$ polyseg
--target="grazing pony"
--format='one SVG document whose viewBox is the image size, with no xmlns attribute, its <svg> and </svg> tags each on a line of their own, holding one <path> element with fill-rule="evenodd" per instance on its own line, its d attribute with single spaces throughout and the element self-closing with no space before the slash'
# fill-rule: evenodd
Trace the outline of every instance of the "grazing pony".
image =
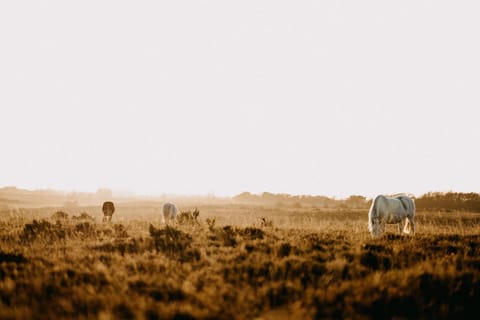
<svg viewBox="0 0 480 320">
<path fill-rule="evenodd" d="M 103 203 L 102 210 L 104 215 L 103 220 L 103 222 L 111 222 L 113 214 L 115 210 L 115 208 L 113 202 L 109 201 L 107 201 Z"/>
<path fill-rule="evenodd" d="M 379 195 L 373 200 L 368 216 L 368 228 L 373 238 L 385 232 L 385 224 L 398 224 L 399 233 L 414 234 L 414 225 L 415 207 L 414 200 L 408 196 L 403 194 L 390 197 Z"/>
<path fill-rule="evenodd" d="M 174 204 L 170 202 L 165 202 L 162 207 L 162 211 L 165 223 L 173 222 L 176 219 L 178 210 L 175 204 Z"/>
</svg>

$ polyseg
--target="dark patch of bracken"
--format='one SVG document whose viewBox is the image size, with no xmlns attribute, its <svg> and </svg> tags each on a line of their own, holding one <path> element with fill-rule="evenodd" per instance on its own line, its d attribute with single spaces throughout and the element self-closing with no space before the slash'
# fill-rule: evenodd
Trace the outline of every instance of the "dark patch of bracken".
<svg viewBox="0 0 480 320">
<path fill-rule="evenodd" d="M 194 320 L 198 318 L 189 313 L 183 312 L 177 312 L 179 313 L 175 313 L 171 319 L 174 320 Z"/>
<path fill-rule="evenodd" d="M 312 285 L 314 286 L 327 271 L 325 264 L 320 263 L 315 261 L 296 258 L 288 258 L 284 260 L 267 260 L 262 259 L 258 256 L 253 255 L 248 257 L 240 256 L 240 259 L 236 259 L 234 263 L 223 269 L 223 276 L 225 281 L 234 285 L 238 285 L 242 283 L 247 283 L 251 286 L 255 287 L 267 284 L 272 281 L 286 281 L 299 282 L 303 288 Z"/>
<path fill-rule="evenodd" d="M 253 240 L 259 239 L 263 239 L 264 237 L 264 231 L 261 229 L 253 227 L 245 227 L 247 228 L 240 229 L 239 228 L 238 233 L 246 239 Z"/>
<path fill-rule="evenodd" d="M 159 229 L 156 228 L 152 225 L 150 225 L 149 230 L 150 235 L 155 241 L 155 248 L 159 251 L 161 251 L 169 253 L 173 253 L 178 251 L 183 250 L 190 246 L 192 241 L 192 237 L 182 231 L 168 225 L 163 228 Z"/>
<path fill-rule="evenodd" d="M 95 221 L 95 220 L 92 216 L 85 212 L 84 212 L 77 216 L 72 216 L 72 220 L 78 220 L 82 221 L 83 220 L 91 222 Z"/>
<path fill-rule="evenodd" d="M 135 313 L 134 313 L 132 309 L 128 304 L 124 303 L 120 303 L 114 307 L 112 311 L 114 318 L 119 319 L 126 320 L 130 320 L 136 319 Z"/>
<path fill-rule="evenodd" d="M 265 255 L 270 255 L 274 250 L 272 246 L 270 244 L 262 242 L 254 241 L 252 241 L 245 244 L 245 249 L 247 253 L 257 252 L 261 253 Z"/>
<path fill-rule="evenodd" d="M 28 261 L 27 260 L 23 254 L 12 253 L 0 251 L 0 263 L 14 263 L 18 264 L 21 263 L 25 263 Z"/>
<path fill-rule="evenodd" d="M 185 262 L 197 261 L 201 258 L 200 249 L 192 247 L 192 236 L 180 230 L 168 225 L 160 229 L 155 228 L 152 224 L 149 228 L 150 235 L 154 241 L 154 246 L 157 252 L 162 252 L 173 258 L 179 259 L 180 261 Z"/>
<path fill-rule="evenodd" d="M 391 269 L 392 265 L 392 262 L 390 256 L 376 252 L 371 251 L 367 251 L 363 253 L 362 253 L 360 257 L 360 264 L 366 267 L 375 271 L 380 270 L 387 270 Z"/>
<path fill-rule="evenodd" d="M 283 306 L 287 304 L 293 300 L 295 301 L 300 299 L 303 294 L 301 288 L 297 287 L 290 283 L 282 282 L 276 282 L 271 285 L 265 288 L 264 292 L 262 292 L 263 302 L 271 308 L 277 308 Z"/>
<path fill-rule="evenodd" d="M 117 238 L 128 238 L 129 235 L 128 234 L 124 225 L 122 224 L 115 224 L 114 226 L 113 224 L 114 236 Z"/>
<path fill-rule="evenodd" d="M 121 239 L 115 239 L 112 241 L 108 242 L 98 245 L 92 247 L 93 250 L 109 253 L 119 252 L 122 256 L 126 254 L 141 254 L 149 251 L 153 251 L 155 247 L 153 242 L 148 239 L 138 238 L 131 238 L 125 239 L 119 238 Z"/>
<path fill-rule="evenodd" d="M 95 225 L 89 222 L 83 222 L 76 224 L 74 227 L 74 235 L 83 239 L 92 238 L 96 238 L 99 234 L 99 233 Z"/>
<path fill-rule="evenodd" d="M 58 221 L 54 225 L 48 221 L 44 220 L 38 221 L 33 219 L 33 223 L 26 223 L 20 235 L 20 240 L 24 242 L 29 242 L 41 240 L 47 242 L 53 242 L 65 239 L 70 231 L 66 228 Z"/>
<path fill-rule="evenodd" d="M 238 242 L 237 239 L 237 230 L 232 227 L 228 225 L 221 228 L 214 227 L 214 220 L 212 220 L 213 222 L 209 224 L 209 229 L 211 233 L 208 238 L 212 241 L 215 242 L 219 242 L 223 244 L 223 246 L 230 247 L 236 247 Z"/>
<path fill-rule="evenodd" d="M 304 241 L 306 245 L 310 250 L 324 252 L 324 251 L 328 251 L 331 246 L 337 245 L 342 242 L 338 240 L 337 239 L 328 237 L 329 238 L 322 237 L 316 233 L 311 233 L 313 234 L 308 234 L 304 236 L 302 240 Z"/>
<path fill-rule="evenodd" d="M 171 284 L 166 282 L 152 283 L 148 283 L 142 280 L 139 280 L 128 283 L 129 290 L 132 293 L 149 296 L 151 298 L 155 301 L 161 301 L 165 302 L 180 301 L 185 299 L 186 295 L 181 288 L 176 287 Z"/>
<path fill-rule="evenodd" d="M 285 257 L 289 256 L 292 251 L 292 246 L 290 243 L 286 242 L 280 244 L 277 250 L 277 256 L 281 258 L 281 257 Z"/>
</svg>

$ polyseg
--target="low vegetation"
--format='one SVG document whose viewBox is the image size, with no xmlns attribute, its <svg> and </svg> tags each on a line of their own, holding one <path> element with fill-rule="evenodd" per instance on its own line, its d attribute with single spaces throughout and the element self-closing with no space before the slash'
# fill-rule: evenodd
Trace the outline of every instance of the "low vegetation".
<svg viewBox="0 0 480 320">
<path fill-rule="evenodd" d="M 474 213 L 462 212 L 418 212 L 416 219 L 416 236 L 397 235 L 395 226 L 388 226 L 386 235 L 378 239 L 371 239 L 366 227 L 367 211 L 350 209 L 323 210 L 314 208 L 242 205 L 202 206 L 180 214 L 181 219 L 176 224 L 164 225 L 152 215 L 142 215 L 119 206 L 119 215 L 114 215 L 112 224 L 100 224 L 101 217 L 95 212 L 86 211 L 77 216 L 55 210 L 43 214 L 23 212 L 21 216 L 0 218 L 0 319 L 71 318 L 144 319 L 304 319 L 327 318 L 381 319 L 396 318 L 473 318 L 480 302 L 480 216 Z M 160 212 L 160 207 L 154 207 L 151 212 Z"/>
</svg>

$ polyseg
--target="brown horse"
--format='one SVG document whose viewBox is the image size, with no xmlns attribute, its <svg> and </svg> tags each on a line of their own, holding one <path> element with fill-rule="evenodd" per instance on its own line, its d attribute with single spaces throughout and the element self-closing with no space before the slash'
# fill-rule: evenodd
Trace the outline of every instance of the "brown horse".
<svg viewBox="0 0 480 320">
<path fill-rule="evenodd" d="M 104 214 L 103 221 L 104 222 L 111 222 L 113 214 L 115 210 L 115 208 L 113 202 L 109 201 L 107 201 L 103 203 L 102 210 Z"/>
</svg>

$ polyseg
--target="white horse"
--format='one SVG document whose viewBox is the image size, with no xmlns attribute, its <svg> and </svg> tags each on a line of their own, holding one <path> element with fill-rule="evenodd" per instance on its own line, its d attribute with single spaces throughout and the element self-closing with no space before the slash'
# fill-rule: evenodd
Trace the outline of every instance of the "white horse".
<svg viewBox="0 0 480 320">
<path fill-rule="evenodd" d="M 414 227 L 415 205 L 413 199 L 406 195 L 403 194 L 390 197 L 382 195 L 377 196 L 373 201 L 368 216 L 368 229 L 371 233 L 372 237 L 376 237 L 385 232 L 385 224 L 398 224 L 399 231 L 408 234 L 415 232 Z"/>
<path fill-rule="evenodd" d="M 170 202 L 165 202 L 162 207 L 162 211 L 164 219 L 165 224 L 166 223 L 175 221 L 175 220 L 177 216 L 178 210 L 175 204 L 174 204 Z"/>
</svg>

